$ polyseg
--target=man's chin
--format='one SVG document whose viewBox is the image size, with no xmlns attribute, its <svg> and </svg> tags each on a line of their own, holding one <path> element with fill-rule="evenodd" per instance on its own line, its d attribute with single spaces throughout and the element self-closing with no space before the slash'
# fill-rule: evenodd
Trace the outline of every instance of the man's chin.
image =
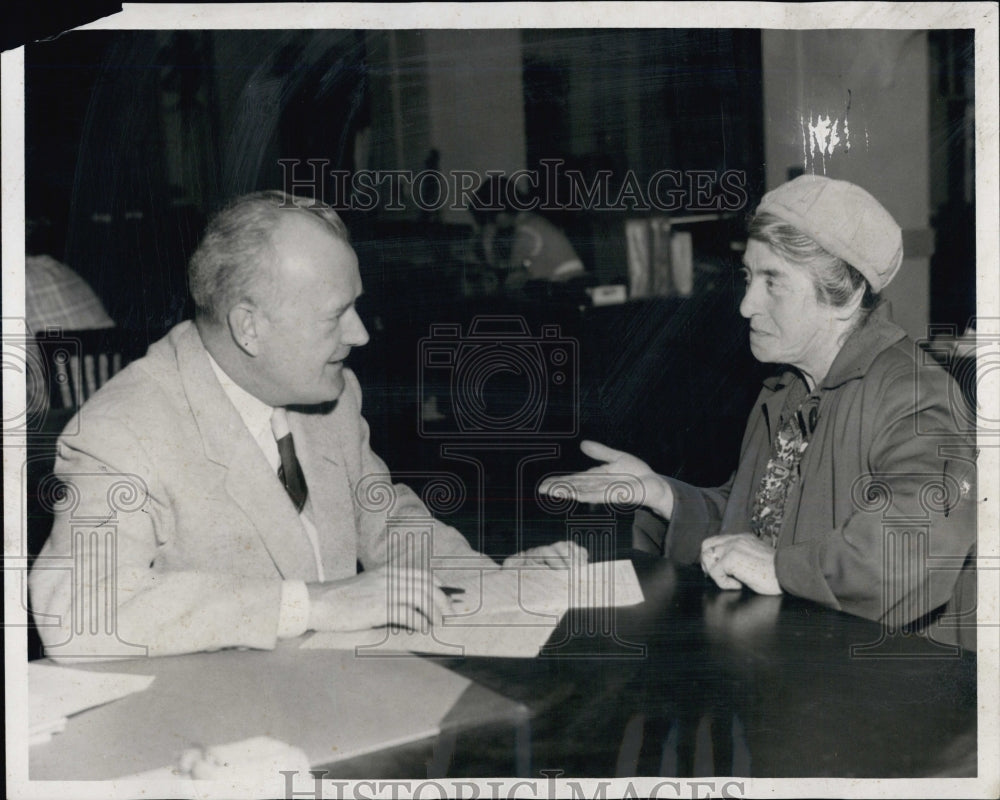
<svg viewBox="0 0 1000 800">
<path fill-rule="evenodd" d="M 330 403 L 336 401 L 342 394 L 346 386 L 342 373 L 339 369 L 336 375 L 328 377 L 324 382 L 323 391 L 316 394 L 320 396 L 318 403 Z"/>
<path fill-rule="evenodd" d="M 330 402 L 334 401 L 340 397 L 346 387 L 346 383 L 343 374 L 342 364 L 329 382 L 330 386 L 330 392 L 325 402 Z"/>
<path fill-rule="evenodd" d="M 293 402 L 288 404 L 288 406 L 305 409 L 312 407 L 329 405 L 335 403 L 343 393 L 346 385 L 342 375 L 339 374 L 335 377 L 330 377 L 323 381 L 322 387 L 315 387 L 316 390 L 302 395 Z"/>
</svg>

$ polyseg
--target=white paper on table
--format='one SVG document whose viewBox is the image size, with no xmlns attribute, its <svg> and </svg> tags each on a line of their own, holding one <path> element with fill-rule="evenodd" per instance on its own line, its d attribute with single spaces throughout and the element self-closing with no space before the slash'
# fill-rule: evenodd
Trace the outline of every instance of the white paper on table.
<svg viewBox="0 0 1000 800">
<path fill-rule="evenodd" d="M 102 705 L 146 689 L 154 681 L 154 676 L 93 672 L 43 664 L 29 663 L 28 669 L 29 717 L 29 732 L 33 739 L 38 733 L 38 741 L 44 741 L 44 734 L 61 730 L 67 717 L 85 710 Z"/>
<path fill-rule="evenodd" d="M 63 717 L 47 723 L 36 726 L 31 726 L 29 732 L 29 746 L 33 746 L 38 744 L 42 744 L 51 740 L 54 734 L 62 732 L 66 728 L 67 722 L 67 718 Z"/>
<path fill-rule="evenodd" d="M 301 646 L 308 649 L 359 649 L 357 653 L 372 652 L 414 652 L 461 657 L 476 656 L 531 658 L 537 656 L 568 608 L 621 607 L 641 603 L 644 598 L 631 561 L 622 560 L 589 564 L 581 568 L 554 569 L 539 566 L 486 570 L 437 568 L 433 573 L 444 585 L 462 589 L 464 593 L 453 595 L 453 613 L 444 617 L 443 625 L 418 631 L 383 628 L 351 632 L 323 632 L 315 634 Z"/>
<path fill-rule="evenodd" d="M 446 616 L 446 624 L 500 615 L 509 621 L 520 619 L 526 622 L 537 622 L 539 616 L 552 615 L 561 617 L 569 608 L 624 607 L 641 603 L 644 598 L 632 563 L 628 560 L 618 560 L 557 569 L 536 565 L 490 571 L 435 569 L 434 574 L 444 585 L 462 588 L 465 593 L 452 597 L 456 620 Z"/>
<path fill-rule="evenodd" d="M 533 658 L 538 654 L 555 629 L 557 622 L 534 625 L 521 625 L 496 618 L 478 624 L 457 626 L 445 624 L 423 631 L 383 628 L 346 632 L 317 632 L 300 646 L 304 649 L 321 649 L 354 650 L 358 656 L 406 652 L 459 657 Z"/>
<path fill-rule="evenodd" d="M 627 607 L 642 603 L 645 599 L 631 560 L 623 560 L 600 562 L 588 564 L 586 570 L 578 574 L 577 578 L 572 584 L 572 591 L 570 601 L 572 608 L 602 607 Z"/>
</svg>

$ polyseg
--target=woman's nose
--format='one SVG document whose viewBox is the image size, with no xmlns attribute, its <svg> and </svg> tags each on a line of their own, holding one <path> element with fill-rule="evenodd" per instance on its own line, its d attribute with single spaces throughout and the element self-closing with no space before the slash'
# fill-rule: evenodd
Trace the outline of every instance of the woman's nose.
<svg viewBox="0 0 1000 800">
<path fill-rule="evenodd" d="M 739 307 L 739 312 L 744 318 L 749 319 L 753 316 L 756 306 L 756 296 L 754 290 L 753 281 L 747 284 L 744 295 Z"/>
</svg>

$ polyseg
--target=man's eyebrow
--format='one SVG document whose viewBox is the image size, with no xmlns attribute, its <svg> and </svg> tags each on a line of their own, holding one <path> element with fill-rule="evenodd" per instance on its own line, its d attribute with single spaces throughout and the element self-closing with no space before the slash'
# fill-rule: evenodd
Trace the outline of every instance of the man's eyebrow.
<svg viewBox="0 0 1000 800">
<path fill-rule="evenodd" d="M 340 315 L 350 308 L 355 305 L 357 301 L 361 298 L 362 294 L 359 294 L 353 299 L 337 306 L 330 311 L 330 315 Z"/>
</svg>

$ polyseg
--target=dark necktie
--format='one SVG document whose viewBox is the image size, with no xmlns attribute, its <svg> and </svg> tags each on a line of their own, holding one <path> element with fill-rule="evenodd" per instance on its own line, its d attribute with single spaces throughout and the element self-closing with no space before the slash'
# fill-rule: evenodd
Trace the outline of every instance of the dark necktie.
<svg viewBox="0 0 1000 800">
<path fill-rule="evenodd" d="M 277 444 L 280 461 L 277 473 L 280 480 L 298 512 L 301 513 L 306 501 L 308 492 L 303 472 L 295 453 L 293 438 L 288 426 L 286 413 L 283 408 L 276 408 L 272 415 L 271 422 L 272 428 Z"/>
</svg>

